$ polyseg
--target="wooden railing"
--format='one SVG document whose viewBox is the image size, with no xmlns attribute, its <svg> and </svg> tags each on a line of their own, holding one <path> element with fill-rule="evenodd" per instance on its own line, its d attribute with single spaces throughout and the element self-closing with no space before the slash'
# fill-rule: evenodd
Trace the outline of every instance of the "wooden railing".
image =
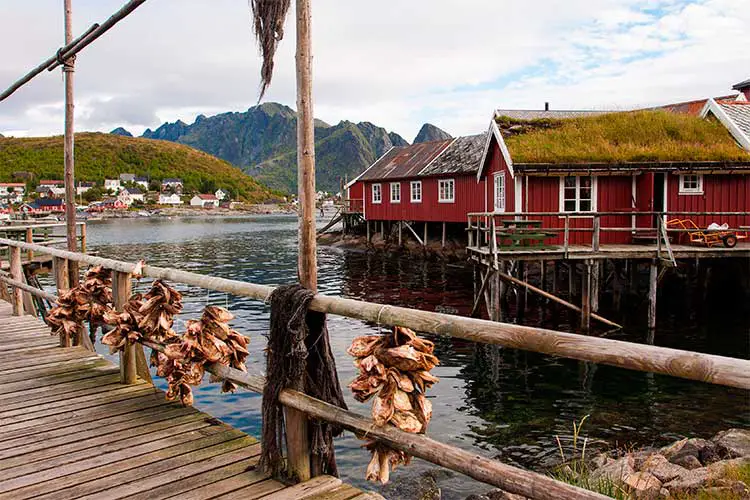
<svg viewBox="0 0 750 500">
<path fill-rule="evenodd" d="M 494 322 L 317 294 L 309 305 L 312 310 L 393 326 L 400 325 L 418 331 L 605 364 L 640 371 L 658 373 L 732 387 L 750 389 L 750 361 L 608 339 L 584 336 L 548 330 Z M 335 423 L 355 433 L 379 440 L 394 448 L 436 464 L 467 475 L 475 479 L 530 498 L 547 499 L 572 498 L 591 499 L 607 497 L 559 482 L 547 476 L 513 467 L 437 441 L 426 436 L 407 433 L 392 426 L 377 427 L 370 418 L 334 406 L 289 388 L 281 393 L 280 401 L 287 407 L 302 412 L 313 418 Z M 67 269 L 67 261 L 100 266 L 114 271 L 113 290 L 115 307 L 121 307 L 129 297 L 131 279 L 137 264 L 0 238 L 0 244 L 10 247 L 11 261 L 11 278 L 0 279 L 13 287 L 12 299 L 14 314 L 23 314 L 22 293 L 47 294 L 39 290 L 25 288 L 19 279 L 22 250 L 47 253 L 56 258 L 59 269 Z M 142 276 L 185 284 L 266 301 L 275 287 L 203 275 L 176 269 L 144 265 L 141 270 Z M 262 392 L 265 382 L 264 378 L 219 365 L 208 365 L 207 371 L 255 392 Z M 133 383 L 136 378 L 136 346 L 132 345 L 120 356 L 124 383 Z M 68 287 L 64 277 L 56 275 L 56 284 L 59 292 Z M 162 346 L 143 341 L 146 347 L 161 350 Z"/>
<path fill-rule="evenodd" d="M 364 207 L 364 199 L 352 199 L 346 198 L 341 200 L 340 205 L 343 213 L 363 213 Z"/>
<path fill-rule="evenodd" d="M 721 212 L 637 211 L 575 212 L 480 212 L 467 214 L 468 247 L 484 246 L 497 251 L 497 237 L 503 220 L 526 220 L 543 217 L 555 217 L 562 220 L 562 227 L 556 225 L 541 228 L 543 232 L 556 233 L 563 238 L 562 250 L 567 257 L 571 245 L 570 241 L 572 233 L 591 233 L 591 251 L 598 252 L 601 247 L 601 238 L 603 233 L 631 233 L 634 237 L 643 236 L 652 237 L 657 243 L 660 256 L 663 247 L 670 253 L 668 246 L 669 235 L 681 235 L 692 231 L 688 229 L 666 227 L 666 221 L 675 218 L 708 217 L 731 217 L 743 219 L 750 225 L 750 212 Z M 629 217 L 632 223 L 627 226 L 603 224 L 601 220 L 609 217 Z M 655 225 L 646 227 L 637 225 L 636 221 L 638 217 L 649 217 L 657 220 Z M 726 231 L 738 233 L 747 233 L 748 227 L 741 223 L 736 227 L 728 227 Z M 591 220 L 591 227 L 571 227 L 572 220 Z"/>
<path fill-rule="evenodd" d="M 20 223 L 15 225 L 0 226 L 0 237 L 4 237 L 15 240 L 47 246 L 56 245 L 62 245 L 66 243 L 66 237 L 64 233 L 60 234 L 55 234 L 54 230 L 57 228 L 65 229 L 66 225 L 64 222 L 60 223 L 34 223 L 31 221 L 13 221 Z M 86 222 L 75 222 L 78 229 L 77 238 L 80 242 L 82 252 L 86 252 L 87 244 L 87 231 Z M 27 250 L 26 257 L 28 260 L 32 260 L 34 256 L 34 250 Z M 6 251 L 4 256 L 7 261 L 8 256 Z"/>
</svg>

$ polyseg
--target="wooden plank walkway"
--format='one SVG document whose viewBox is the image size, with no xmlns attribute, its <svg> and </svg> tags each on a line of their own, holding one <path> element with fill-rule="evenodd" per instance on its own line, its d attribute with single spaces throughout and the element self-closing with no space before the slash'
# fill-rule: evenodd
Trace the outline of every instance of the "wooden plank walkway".
<svg viewBox="0 0 750 500">
<path fill-rule="evenodd" d="M 629 244 L 609 244 L 601 245 L 599 251 L 593 251 L 591 245 L 569 245 L 567 260 L 604 259 L 649 259 L 656 258 L 658 253 L 656 244 L 645 245 Z M 675 258 L 679 259 L 688 258 L 750 258 L 750 243 L 742 241 L 733 248 L 726 248 L 722 246 L 709 247 L 693 245 L 672 244 L 672 248 Z M 543 248 L 516 248 L 498 247 L 497 252 L 498 258 L 516 260 L 565 259 L 565 253 L 562 246 L 552 246 Z M 487 246 L 469 246 L 466 250 L 470 258 L 480 262 L 488 261 L 493 258 L 491 249 Z M 666 258 L 667 252 L 666 247 L 662 246 L 661 256 Z"/>
<path fill-rule="evenodd" d="M 189 499 L 279 499 L 298 500 L 303 498 L 337 500 L 376 498 L 380 496 L 363 492 L 330 476 L 321 476 L 290 488 L 256 470 L 261 447 L 257 440 L 194 408 L 166 401 L 163 392 L 143 381 L 127 386 L 119 384 L 119 368 L 104 358 L 81 347 L 59 348 L 57 339 L 42 321 L 30 316 L 12 317 L 10 304 L 0 302 L 0 476 L 0 499 L 152 499 L 172 498 Z"/>
</svg>

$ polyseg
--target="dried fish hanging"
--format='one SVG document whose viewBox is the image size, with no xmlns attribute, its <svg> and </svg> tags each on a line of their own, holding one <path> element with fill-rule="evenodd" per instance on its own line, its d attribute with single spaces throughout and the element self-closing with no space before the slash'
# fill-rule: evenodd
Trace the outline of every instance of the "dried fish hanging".
<svg viewBox="0 0 750 500">
<path fill-rule="evenodd" d="M 60 295 L 57 301 L 57 306 L 50 310 L 47 319 L 52 328 L 52 335 L 64 333 L 71 336 L 82 330 L 83 323 L 87 320 L 95 331 L 96 326 L 105 323 L 105 316 L 112 306 L 111 271 L 98 266 L 91 268 L 86 274 L 83 282 Z"/>
<path fill-rule="evenodd" d="M 187 405 L 193 402 L 191 385 L 199 385 L 203 379 L 206 363 L 216 363 L 246 372 L 245 360 L 249 353 L 247 349 L 249 339 L 230 327 L 228 322 L 235 318 L 228 310 L 217 306 L 206 307 L 200 320 L 188 320 L 186 333 L 176 342 L 168 344 L 164 354 L 159 353 L 158 375 L 166 377 L 169 387 L 167 394 L 167 399 L 178 399 Z M 222 392 L 234 391 L 237 385 L 225 380 L 222 385 Z M 219 381 L 211 377 L 211 382 Z"/>
<path fill-rule="evenodd" d="M 440 362 L 434 354 L 434 344 L 417 336 L 415 332 L 407 328 L 397 326 L 387 334 L 356 337 L 347 352 L 356 358 L 354 364 L 359 370 L 359 376 L 349 385 L 357 401 L 364 402 L 375 396 L 372 408 L 372 417 L 376 425 L 383 426 L 389 423 L 409 433 L 425 433 L 432 414 L 432 405 L 425 395 L 426 390 L 440 379 L 428 373 Z M 366 480 L 388 483 L 391 468 L 395 469 L 400 464 L 408 465 L 412 458 L 404 452 L 392 449 L 372 439 L 364 446 L 373 454 L 367 469 Z"/>
</svg>

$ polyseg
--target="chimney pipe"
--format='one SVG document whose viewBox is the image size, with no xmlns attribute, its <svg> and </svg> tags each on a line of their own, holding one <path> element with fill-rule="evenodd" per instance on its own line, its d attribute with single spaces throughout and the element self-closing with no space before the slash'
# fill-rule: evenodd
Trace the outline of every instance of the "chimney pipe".
<svg viewBox="0 0 750 500">
<path fill-rule="evenodd" d="M 543 110 L 548 111 L 549 111 L 549 102 L 545 102 L 545 109 Z"/>
</svg>

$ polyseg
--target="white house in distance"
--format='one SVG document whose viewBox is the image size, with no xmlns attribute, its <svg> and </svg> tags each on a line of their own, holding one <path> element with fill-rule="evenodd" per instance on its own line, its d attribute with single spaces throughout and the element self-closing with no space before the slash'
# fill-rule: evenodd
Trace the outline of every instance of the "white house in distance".
<svg viewBox="0 0 750 500">
<path fill-rule="evenodd" d="M 190 205 L 195 207 L 210 208 L 215 208 L 219 206 L 219 199 L 213 194 L 196 194 L 190 201 Z"/>
<path fill-rule="evenodd" d="M 134 182 L 135 180 L 135 174 L 131 173 L 121 173 L 119 176 L 119 180 L 123 183 Z"/>
<path fill-rule="evenodd" d="M 215 193 L 216 198 L 221 201 L 222 201 L 228 197 L 228 193 L 224 191 L 221 189 L 217 189 L 217 190 Z"/>
<path fill-rule="evenodd" d="M 118 192 L 120 190 L 121 186 L 120 179 L 105 179 L 104 184 L 104 188 L 105 190 L 109 190 L 114 192 Z"/>
<path fill-rule="evenodd" d="M 64 181 L 62 180 L 40 180 L 38 187 L 45 188 L 57 187 L 61 187 L 64 188 Z"/>
<path fill-rule="evenodd" d="M 23 197 L 25 193 L 25 183 L 0 183 L 0 198 L 7 199 L 8 202 L 15 203 L 19 203 L 23 202 Z"/>
<path fill-rule="evenodd" d="M 132 187 L 134 188 L 122 188 L 118 196 L 118 198 L 129 206 L 135 201 L 144 202 L 144 193 L 138 188 Z"/>
<path fill-rule="evenodd" d="M 182 202 L 179 195 L 175 193 L 176 194 L 161 193 L 159 196 L 158 204 L 163 205 L 178 205 L 182 204 Z"/>
</svg>

